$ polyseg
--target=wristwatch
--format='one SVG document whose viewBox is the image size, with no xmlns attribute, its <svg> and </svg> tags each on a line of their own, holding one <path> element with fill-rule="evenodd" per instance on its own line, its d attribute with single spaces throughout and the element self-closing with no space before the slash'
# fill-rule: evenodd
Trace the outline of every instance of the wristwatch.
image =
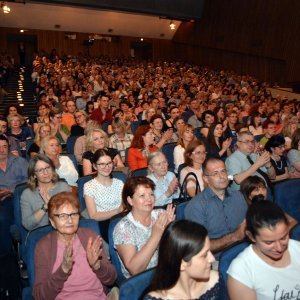
<svg viewBox="0 0 300 300">
<path fill-rule="evenodd" d="M 45 205 L 44 203 L 40 209 L 44 211 L 46 214 L 48 211 L 48 209 Z"/>
</svg>

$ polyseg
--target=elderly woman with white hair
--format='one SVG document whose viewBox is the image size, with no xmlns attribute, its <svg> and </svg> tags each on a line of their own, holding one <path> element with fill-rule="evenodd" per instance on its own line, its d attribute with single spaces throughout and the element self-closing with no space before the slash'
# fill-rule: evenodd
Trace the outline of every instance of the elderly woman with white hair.
<svg viewBox="0 0 300 300">
<path fill-rule="evenodd" d="M 108 137 L 106 133 L 101 129 L 94 129 L 90 131 L 89 131 L 86 138 L 86 149 L 87 151 L 83 153 L 82 159 L 83 169 L 83 175 L 88 175 L 94 173 L 95 171 L 93 167 L 93 156 L 95 152 L 99 149 L 104 149 L 108 152 L 112 159 L 115 166 L 116 167 L 120 167 L 120 168 L 124 167 L 124 165 L 120 156 L 118 152 L 118 150 L 111 148 L 108 147 Z"/>
<path fill-rule="evenodd" d="M 156 151 L 149 154 L 148 159 L 148 177 L 154 182 L 155 186 L 154 192 L 155 200 L 155 206 L 164 206 L 167 204 L 172 203 L 173 199 L 179 197 L 178 180 L 173 172 L 168 171 L 168 162 L 164 154 L 160 151 Z"/>
</svg>

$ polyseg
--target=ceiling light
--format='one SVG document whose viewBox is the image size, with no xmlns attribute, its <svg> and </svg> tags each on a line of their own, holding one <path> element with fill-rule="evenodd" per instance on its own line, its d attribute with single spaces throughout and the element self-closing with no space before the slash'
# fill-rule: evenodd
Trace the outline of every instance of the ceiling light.
<svg viewBox="0 0 300 300">
<path fill-rule="evenodd" d="M 173 21 L 174 20 L 171 20 L 170 25 L 169 25 L 171 30 L 175 30 L 176 26 Z"/>
<path fill-rule="evenodd" d="M 6 2 L 1 2 L 1 7 L 3 11 L 3 13 L 7 13 L 6 14 L 10 13 L 11 9 L 10 8 L 7 4 Z"/>
</svg>

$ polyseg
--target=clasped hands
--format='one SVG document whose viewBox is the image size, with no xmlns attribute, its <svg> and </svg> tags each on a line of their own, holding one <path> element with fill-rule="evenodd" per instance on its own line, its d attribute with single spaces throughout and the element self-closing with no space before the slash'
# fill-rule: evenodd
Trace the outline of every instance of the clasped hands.
<svg viewBox="0 0 300 300">
<path fill-rule="evenodd" d="M 93 270 L 94 271 L 98 271 L 96 270 L 100 269 L 101 264 L 102 242 L 102 241 L 99 235 L 93 239 L 91 236 L 88 240 L 88 241 L 86 249 L 86 254 L 87 260 L 90 266 Z M 63 256 L 63 260 L 61 266 L 64 273 L 68 273 L 70 272 L 72 268 L 74 263 L 73 250 L 73 243 L 72 241 L 67 244 L 66 245 Z"/>
</svg>

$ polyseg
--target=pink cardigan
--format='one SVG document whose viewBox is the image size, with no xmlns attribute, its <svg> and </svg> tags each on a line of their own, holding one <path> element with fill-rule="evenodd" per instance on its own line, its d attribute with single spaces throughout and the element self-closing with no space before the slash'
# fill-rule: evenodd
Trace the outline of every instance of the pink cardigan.
<svg viewBox="0 0 300 300">
<path fill-rule="evenodd" d="M 58 268 L 56 272 L 52 274 L 52 270 L 56 259 L 57 249 L 57 231 L 49 233 L 49 234 L 39 241 L 35 249 L 35 280 L 33 290 L 33 296 L 35 300 L 44 299 L 50 300 L 55 298 L 63 288 L 64 282 L 69 278 L 69 274 L 64 273 L 62 269 Z M 113 265 L 108 260 L 103 250 L 102 255 L 100 270 L 95 271 L 96 275 L 102 284 L 107 286 L 113 284 L 117 277 L 116 271 Z M 95 238 L 96 234 L 93 230 L 78 228 L 77 234 L 84 248 L 86 248 L 89 237 Z M 107 290 L 103 285 L 104 291 Z"/>
</svg>

